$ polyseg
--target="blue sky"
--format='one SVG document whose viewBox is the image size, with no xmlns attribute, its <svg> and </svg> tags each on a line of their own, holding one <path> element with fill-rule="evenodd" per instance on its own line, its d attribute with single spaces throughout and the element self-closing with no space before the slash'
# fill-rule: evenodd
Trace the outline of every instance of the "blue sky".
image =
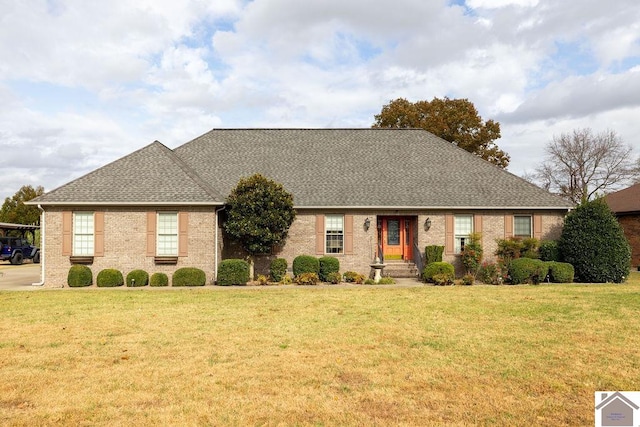
<svg viewBox="0 0 640 427">
<path fill-rule="evenodd" d="M 11 196 L 24 184 L 43 185 L 48 191 L 156 140 L 173 148 L 213 128 L 280 127 L 369 127 L 383 105 L 393 99 L 430 100 L 435 97 L 467 98 L 475 104 L 483 118 L 500 121 L 503 136 L 496 143 L 511 155 L 510 171 L 521 176 L 543 161 L 545 145 L 556 135 L 587 126 L 596 131 L 613 129 L 640 154 L 640 5 L 634 0 L 561 2 L 538 0 L 397 0 L 392 4 L 376 0 L 326 0 L 308 3 L 295 0 L 201 0 L 187 1 L 159 0 L 88 2 L 81 0 L 37 0 L 21 2 L 0 0 L 0 155 L 4 177 L 0 184 L 0 198 Z"/>
</svg>

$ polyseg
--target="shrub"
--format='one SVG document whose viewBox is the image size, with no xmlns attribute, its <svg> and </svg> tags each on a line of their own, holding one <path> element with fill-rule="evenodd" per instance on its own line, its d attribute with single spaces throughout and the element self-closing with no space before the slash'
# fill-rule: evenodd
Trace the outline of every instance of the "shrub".
<svg viewBox="0 0 640 427">
<path fill-rule="evenodd" d="M 324 282 L 328 282 L 328 274 L 335 273 L 339 272 L 340 268 L 340 264 L 339 260 L 335 257 L 329 256 L 324 256 L 318 259 L 319 265 L 319 279 Z"/>
<path fill-rule="evenodd" d="M 293 278 L 287 272 L 282 279 L 282 283 L 286 285 L 289 285 L 293 283 Z"/>
<path fill-rule="evenodd" d="M 578 206 L 565 217 L 564 226 L 558 245 L 563 261 L 573 264 L 576 279 L 582 282 L 592 282 L 596 283 L 609 282 L 620 283 L 629 275 L 631 256 L 630 247 L 624 235 L 622 228 L 609 208 L 603 200 L 597 200 L 584 203 Z"/>
<path fill-rule="evenodd" d="M 546 278 L 548 271 L 548 265 L 541 260 L 528 258 L 519 258 L 511 261 L 508 269 L 511 282 L 513 285 L 524 283 L 538 284 Z"/>
<path fill-rule="evenodd" d="M 113 269 L 104 269 L 99 272 L 97 276 L 96 283 L 98 287 L 116 287 L 124 285 L 124 279 L 122 274 L 119 270 Z"/>
<path fill-rule="evenodd" d="M 425 246 L 425 266 L 433 262 L 442 262 L 442 257 L 444 250 L 444 246 L 433 245 Z"/>
<path fill-rule="evenodd" d="M 539 257 L 538 249 L 539 245 L 539 241 L 535 238 L 526 238 L 522 240 L 521 257 L 525 257 L 534 259 L 538 259 Z"/>
<path fill-rule="evenodd" d="M 263 286 L 268 285 L 268 278 L 264 275 L 258 275 L 256 280 L 259 285 Z"/>
<path fill-rule="evenodd" d="M 314 273 L 318 276 L 320 268 L 319 265 L 319 260 L 313 256 L 305 255 L 298 255 L 294 260 L 292 265 L 293 271 L 294 276 L 296 277 L 301 274 L 306 273 Z"/>
<path fill-rule="evenodd" d="M 364 282 L 365 285 L 374 285 L 375 283 L 374 279 L 370 278 L 367 278 Z"/>
<path fill-rule="evenodd" d="M 446 273 L 439 273 L 434 275 L 433 275 L 431 279 L 434 284 L 438 286 L 442 286 L 451 285 L 453 284 L 453 276 L 450 275 Z"/>
<path fill-rule="evenodd" d="M 217 284 L 221 286 L 240 285 L 245 285 L 250 280 L 249 269 L 249 265 L 245 260 L 239 259 L 227 259 L 219 262 L 216 280 L 217 278 Z"/>
<path fill-rule="evenodd" d="M 188 267 L 180 268 L 173 273 L 172 280 L 172 286 L 204 286 L 206 282 L 206 275 L 204 271 L 198 268 Z"/>
<path fill-rule="evenodd" d="M 502 283 L 502 276 L 500 266 L 495 263 L 491 262 L 483 262 L 478 271 L 478 279 L 486 284 L 494 284 L 494 285 Z"/>
<path fill-rule="evenodd" d="M 423 279 L 428 282 L 434 283 L 433 276 L 439 274 L 444 274 L 449 276 L 452 282 L 454 278 L 455 272 L 453 265 L 447 262 L 434 262 L 429 264 L 424 268 L 423 273 Z"/>
<path fill-rule="evenodd" d="M 386 277 L 382 277 L 379 281 L 378 284 L 385 285 L 395 284 L 395 280 L 391 277 L 385 276 Z"/>
<path fill-rule="evenodd" d="M 350 283 L 362 284 L 366 278 L 365 276 L 356 272 L 352 271 L 348 271 L 343 274 L 343 275 L 345 282 Z"/>
<path fill-rule="evenodd" d="M 549 240 L 547 241 L 541 241 L 539 248 L 539 255 L 541 260 L 546 261 L 560 261 L 560 255 L 558 246 L 558 242 L 554 240 Z"/>
<path fill-rule="evenodd" d="M 462 278 L 462 284 L 467 286 L 472 285 L 474 284 L 475 280 L 475 276 L 472 274 L 465 274 Z"/>
<path fill-rule="evenodd" d="M 168 286 L 169 282 L 169 280 L 167 274 L 159 272 L 155 272 L 150 278 L 150 286 L 155 287 L 157 287 Z"/>
<path fill-rule="evenodd" d="M 299 285 L 317 285 L 319 281 L 318 275 L 315 273 L 308 272 L 306 273 L 301 273 L 300 275 L 296 276 L 295 282 Z"/>
<path fill-rule="evenodd" d="M 481 235 L 478 233 L 471 233 L 469 236 L 469 241 L 465 244 L 464 248 L 461 253 L 461 260 L 467 271 L 469 273 L 475 274 L 480 265 L 481 259 L 482 261 L 483 251 L 481 243 Z"/>
<path fill-rule="evenodd" d="M 83 265 L 73 265 L 69 270 L 68 274 L 67 281 L 68 286 L 73 287 L 83 287 L 92 285 L 93 278 L 91 269 L 87 266 Z"/>
<path fill-rule="evenodd" d="M 288 267 L 287 260 L 283 258 L 277 258 L 272 260 L 270 264 L 270 277 L 272 281 L 277 282 L 281 282 L 284 277 L 286 273 L 287 267 Z"/>
<path fill-rule="evenodd" d="M 574 268 L 571 264 L 567 263 L 559 262 L 547 262 L 549 269 L 549 280 L 554 283 L 572 283 L 574 279 Z"/>
<path fill-rule="evenodd" d="M 326 281 L 332 284 L 337 284 L 341 283 L 342 279 L 342 275 L 338 272 L 332 272 L 327 275 L 327 279 Z"/>
<path fill-rule="evenodd" d="M 147 272 L 143 270 L 137 269 L 139 270 L 134 270 L 128 273 L 126 279 L 126 285 L 129 287 L 135 287 L 146 286 L 149 281 L 149 276 Z"/>
</svg>

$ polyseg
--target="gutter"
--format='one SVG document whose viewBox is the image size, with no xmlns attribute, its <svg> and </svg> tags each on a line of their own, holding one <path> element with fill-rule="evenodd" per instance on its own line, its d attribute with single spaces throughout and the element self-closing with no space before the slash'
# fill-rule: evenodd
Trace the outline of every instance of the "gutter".
<svg viewBox="0 0 640 427">
<path fill-rule="evenodd" d="M 222 206 L 221 208 L 215 210 L 215 235 L 214 242 L 215 246 L 214 253 L 214 284 L 217 279 L 218 259 L 218 250 L 219 246 L 218 241 L 218 236 L 219 224 L 218 217 L 219 219 L 218 213 L 224 210 L 226 206 Z"/>
<path fill-rule="evenodd" d="M 41 222 L 40 226 L 41 234 L 40 257 L 41 267 L 41 278 L 40 282 L 32 283 L 32 286 L 43 286 L 45 279 L 45 258 L 44 254 L 45 248 L 45 229 L 46 231 L 45 222 L 45 211 L 39 203 L 37 208 L 41 210 Z"/>
</svg>

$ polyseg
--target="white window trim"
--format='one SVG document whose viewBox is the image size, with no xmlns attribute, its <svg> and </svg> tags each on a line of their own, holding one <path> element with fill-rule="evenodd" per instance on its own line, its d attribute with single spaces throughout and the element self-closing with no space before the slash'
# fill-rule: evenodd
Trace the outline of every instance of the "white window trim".
<svg viewBox="0 0 640 427">
<path fill-rule="evenodd" d="M 518 215 L 513 215 L 513 233 L 514 237 L 529 238 L 533 237 L 533 217 L 532 215 L 524 214 L 520 214 Z M 520 235 L 516 234 L 516 218 L 528 218 L 529 220 L 529 235 Z"/>
<path fill-rule="evenodd" d="M 345 220 L 344 215 L 340 214 L 326 214 L 324 220 L 324 253 L 334 255 L 344 254 L 345 248 Z M 339 217 L 341 222 L 341 230 L 334 236 L 342 236 L 342 244 L 338 252 L 328 252 L 327 242 L 329 235 L 329 218 L 333 217 L 335 218 Z"/>
<path fill-rule="evenodd" d="M 95 213 L 88 211 L 82 211 L 80 212 L 73 212 L 72 256 L 94 256 L 95 252 Z M 90 221 L 82 225 L 87 225 L 91 227 L 86 230 L 81 230 L 79 219 L 79 217 L 83 217 L 90 218 Z M 86 242 L 82 240 L 87 239 Z"/>
<path fill-rule="evenodd" d="M 157 212 L 156 217 L 156 255 L 159 256 L 169 257 L 178 256 L 179 248 L 178 249 L 179 241 L 179 217 L 178 212 L 168 211 L 163 212 Z M 169 214 L 175 218 L 175 233 L 160 233 L 164 231 L 161 225 L 161 216 L 168 216 Z M 174 250 L 166 250 L 167 246 L 162 238 L 173 238 L 170 242 L 170 249 L 176 248 Z"/>
<path fill-rule="evenodd" d="M 464 239 L 468 239 L 471 233 L 473 233 L 474 221 L 474 214 L 455 214 L 454 217 L 453 231 L 454 237 L 454 253 L 459 255 L 462 251 Z M 470 228 L 469 233 L 459 233 L 456 226 L 456 218 L 462 218 L 460 217 L 470 218 Z"/>
</svg>

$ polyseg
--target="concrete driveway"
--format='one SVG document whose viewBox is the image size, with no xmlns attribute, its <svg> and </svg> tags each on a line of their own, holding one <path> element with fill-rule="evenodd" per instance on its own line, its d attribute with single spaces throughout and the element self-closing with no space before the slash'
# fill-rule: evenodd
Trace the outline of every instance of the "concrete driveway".
<svg viewBox="0 0 640 427">
<path fill-rule="evenodd" d="M 40 264 L 33 264 L 29 262 L 19 266 L 15 266 L 8 263 L 0 262 L 0 291 L 9 290 L 29 290 L 40 289 L 40 286 L 32 286 L 32 283 L 36 283 L 40 281 L 41 268 Z"/>
</svg>

